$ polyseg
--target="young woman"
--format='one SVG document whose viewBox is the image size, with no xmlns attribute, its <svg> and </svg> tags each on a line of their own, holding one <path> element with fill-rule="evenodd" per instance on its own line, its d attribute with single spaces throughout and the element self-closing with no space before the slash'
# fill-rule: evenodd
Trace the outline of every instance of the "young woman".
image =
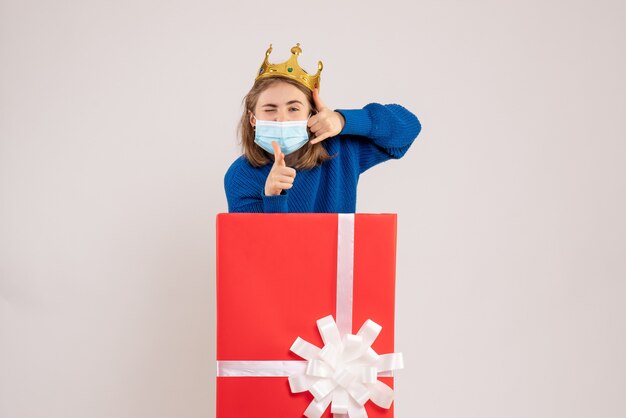
<svg viewBox="0 0 626 418">
<path fill-rule="evenodd" d="M 239 129 L 244 153 L 229 168 L 224 179 L 229 212 L 283 213 L 290 212 L 311 212 L 354 213 L 356 209 L 356 192 L 359 176 L 373 166 L 387 160 L 402 158 L 422 128 L 416 116 L 400 105 L 371 103 L 361 109 L 333 111 L 324 104 L 319 95 L 319 75 L 323 69 L 320 61 L 316 75 L 311 76 L 297 65 L 297 56 L 302 52 L 298 45 L 291 49 L 292 57 L 283 64 L 269 64 L 268 59 L 272 49 L 271 45 L 253 86 L 244 99 L 245 106 Z"/>
</svg>

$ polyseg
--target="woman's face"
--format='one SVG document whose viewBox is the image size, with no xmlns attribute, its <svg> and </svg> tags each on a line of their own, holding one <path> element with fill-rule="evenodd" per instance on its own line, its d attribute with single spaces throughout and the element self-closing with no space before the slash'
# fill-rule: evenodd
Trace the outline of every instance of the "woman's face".
<svg viewBox="0 0 626 418">
<path fill-rule="evenodd" d="M 254 111 L 254 115 L 250 115 L 250 122 L 254 127 L 256 122 L 255 117 L 260 120 L 277 121 L 285 121 L 306 120 L 311 112 L 309 102 L 305 94 L 296 87 L 288 83 L 278 81 L 272 84 L 262 92 L 260 94 Z"/>
</svg>

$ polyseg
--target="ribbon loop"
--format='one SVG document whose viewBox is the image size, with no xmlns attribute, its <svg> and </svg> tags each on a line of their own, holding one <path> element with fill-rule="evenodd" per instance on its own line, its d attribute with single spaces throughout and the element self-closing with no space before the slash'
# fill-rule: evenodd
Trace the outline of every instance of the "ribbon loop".
<svg viewBox="0 0 626 418">
<path fill-rule="evenodd" d="M 334 380 L 328 379 L 324 379 L 318 381 L 312 386 L 310 391 L 313 395 L 315 399 L 319 401 L 324 398 L 332 392 L 338 384 Z"/>
<path fill-rule="evenodd" d="M 337 389 L 334 393 L 333 391 L 331 406 L 331 413 L 336 414 L 347 414 L 349 409 L 349 398 L 348 394 L 345 390 L 341 389 Z"/>
<path fill-rule="evenodd" d="M 309 404 L 307 408 L 304 412 L 304 416 L 308 418 L 320 418 L 326 409 L 327 409 L 331 402 L 331 398 L 330 396 L 320 401 L 314 400 Z"/>
<path fill-rule="evenodd" d="M 387 354 L 379 355 L 379 359 L 377 363 L 377 369 L 379 372 L 397 370 L 404 368 L 403 359 L 402 353 L 391 353 Z"/>
<path fill-rule="evenodd" d="M 388 409 L 393 401 L 394 395 L 393 388 L 392 390 L 389 386 L 382 382 L 377 380 L 374 384 L 368 385 L 371 393 L 370 400 L 377 405 L 383 408 Z"/>
<path fill-rule="evenodd" d="M 353 382 L 348 389 L 348 392 L 351 396 L 359 405 L 364 405 L 368 400 L 370 396 L 370 392 L 367 387 L 362 384 L 358 382 Z"/>
<path fill-rule="evenodd" d="M 341 347 L 341 339 L 338 327 L 333 318 L 332 315 L 325 316 L 327 317 L 322 318 L 317 321 L 317 325 L 323 341 L 325 345 L 330 345 L 338 347 Z"/>
<path fill-rule="evenodd" d="M 378 336 L 382 329 L 382 326 L 369 319 L 363 324 L 363 325 L 358 332 L 357 335 L 363 338 L 364 343 L 368 346 L 371 346 L 372 344 Z"/>
<path fill-rule="evenodd" d="M 346 363 L 347 362 L 358 359 L 367 349 L 368 346 L 364 344 L 363 338 L 359 336 L 350 334 L 345 334 L 343 340 L 343 344 L 344 348 L 342 357 Z"/>
<path fill-rule="evenodd" d="M 378 372 L 376 367 L 375 367 L 369 366 L 371 367 L 365 367 L 361 368 L 361 374 L 360 378 L 363 383 L 373 383 L 377 381 L 377 376 Z"/>
<path fill-rule="evenodd" d="M 308 361 L 307 367 L 305 373 L 310 376 L 324 378 L 330 378 L 333 374 L 333 368 L 322 360 L 313 359 Z"/>
<path fill-rule="evenodd" d="M 326 345 L 320 352 L 319 358 L 328 364 L 331 368 L 335 369 L 341 353 L 340 351 L 340 347 L 335 346 L 331 345 Z"/>
<path fill-rule="evenodd" d="M 318 357 L 319 353 L 322 350 L 316 346 L 304 340 L 299 337 L 297 337 L 289 350 L 293 352 L 302 358 L 309 360 L 313 359 Z"/>
<path fill-rule="evenodd" d="M 288 377 L 289 386 L 292 393 L 298 393 L 308 391 L 315 382 L 316 380 L 305 374 L 300 374 L 294 375 Z"/>
</svg>

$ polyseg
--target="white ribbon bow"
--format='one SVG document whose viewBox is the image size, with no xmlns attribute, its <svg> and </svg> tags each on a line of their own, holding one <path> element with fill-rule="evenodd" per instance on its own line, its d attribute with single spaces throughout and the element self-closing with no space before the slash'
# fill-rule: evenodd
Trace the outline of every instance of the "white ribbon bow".
<svg viewBox="0 0 626 418">
<path fill-rule="evenodd" d="M 292 393 L 310 391 L 314 398 L 303 414 L 309 418 L 319 418 L 330 405 L 332 414 L 347 414 L 351 418 L 364 418 L 368 416 L 363 404 L 370 400 L 382 408 L 389 409 L 393 400 L 393 389 L 377 379 L 379 373 L 403 368 L 402 353 L 395 353 L 379 355 L 370 347 L 380 332 L 382 327 L 371 320 L 366 321 L 356 335 L 344 334 L 343 341 L 332 314 L 317 321 L 317 325 L 325 346 L 322 349 L 298 337 L 293 344 L 290 350 L 307 361 L 306 372 L 289 376 L 289 383 Z"/>
</svg>

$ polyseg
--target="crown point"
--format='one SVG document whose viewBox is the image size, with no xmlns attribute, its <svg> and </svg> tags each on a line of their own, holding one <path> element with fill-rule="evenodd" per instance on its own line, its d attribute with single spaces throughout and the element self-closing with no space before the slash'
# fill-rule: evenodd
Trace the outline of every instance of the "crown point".
<svg viewBox="0 0 626 418">
<path fill-rule="evenodd" d="M 296 46 L 295 46 L 291 49 L 291 53 L 295 55 L 300 55 L 302 52 L 299 42 L 298 44 L 297 42 Z"/>
</svg>

